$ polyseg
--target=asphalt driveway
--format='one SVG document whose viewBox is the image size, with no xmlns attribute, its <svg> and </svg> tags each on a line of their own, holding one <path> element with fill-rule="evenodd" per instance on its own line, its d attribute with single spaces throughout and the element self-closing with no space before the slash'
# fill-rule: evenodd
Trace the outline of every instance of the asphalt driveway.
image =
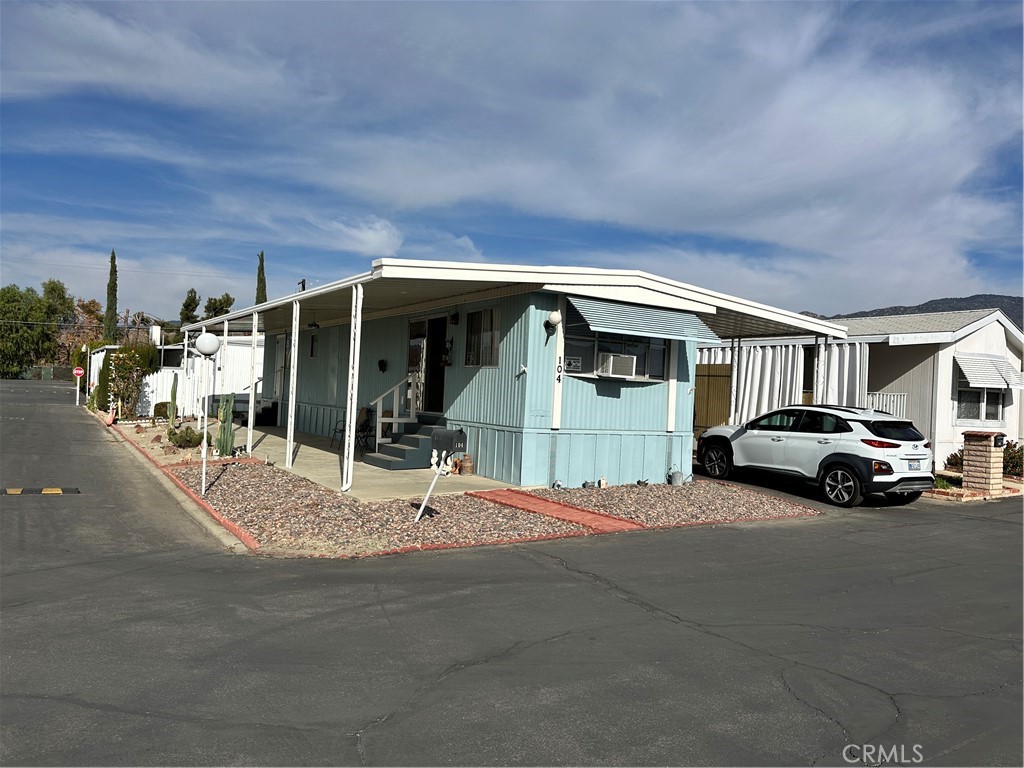
<svg viewBox="0 0 1024 768">
<path fill-rule="evenodd" d="M 849 765 L 862 756 L 930 765 L 1019 765 L 1022 761 L 1022 561 L 1020 500 L 964 505 L 921 501 L 907 507 L 870 506 L 809 519 L 598 536 L 551 542 L 348 561 L 274 560 L 230 553 L 188 514 L 180 497 L 114 435 L 75 405 L 71 385 L 0 381 L 0 470 L 4 486 L 78 488 L 77 495 L 0 497 L 0 762 L 6 765 Z"/>
</svg>

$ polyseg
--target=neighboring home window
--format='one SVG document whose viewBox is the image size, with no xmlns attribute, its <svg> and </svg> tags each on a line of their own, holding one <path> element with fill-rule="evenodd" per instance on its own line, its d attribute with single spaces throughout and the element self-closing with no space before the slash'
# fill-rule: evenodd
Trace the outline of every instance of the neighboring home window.
<svg viewBox="0 0 1024 768">
<path fill-rule="evenodd" d="M 179 346 L 174 348 L 162 348 L 161 353 L 162 359 L 161 366 L 171 368 L 180 368 L 183 364 L 184 350 Z"/>
<path fill-rule="evenodd" d="M 971 387 L 966 377 L 961 375 L 958 379 L 957 386 L 957 418 L 962 420 L 983 421 L 1002 421 L 1003 389 Z"/>
<path fill-rule="evenodd" d="M 667 342 L 662 339 L 637 337 L 592 331 L 580 313 L 570 304 L 567 308 L 567 316 L 565 328 L 565 369 L 567 374 L 594 374 L 597 369 L 598 362 L 606 354 L 635 356 L 635 377 L 662 380 L 666 378 L 667 352 Z"/>
<path fill-rule="evenodd" d="M 310 342 L 310 358 L 316 358 L 318 353 L 318 333 L 311 333 Z"/>
<path fill-rule="evenodd" d="M 499 314 L 497 309 L 486 309 L 478 311 L 467 313 L 467 328 L 465 366 L 498 366 L 499 330 Z"/>
</svg>

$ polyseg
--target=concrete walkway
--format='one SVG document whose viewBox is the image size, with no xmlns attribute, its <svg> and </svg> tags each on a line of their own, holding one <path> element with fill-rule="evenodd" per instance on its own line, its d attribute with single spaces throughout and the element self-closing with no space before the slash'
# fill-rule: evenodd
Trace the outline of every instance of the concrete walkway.
<svg viewBox="0 0 1024 768">
<path fill-rule="evenodd" d="M 348 495 L 360 500 L 372 500 L 388 498 L 421 498 L 427 491 L 435 474 L 429 467 L 423 469 L 391 471 L 364 464 L 358 452 L 353 470 L 353 486 Z M 340 491 L 342 475 L 342 452 L 337 446 L 331 447 L 329 438 L 296 432 L 293 465 L 289 471 L 333 490 Z M 265 426 L 254 429 L 252 456 L 266 460 L 285 470 L 286 428 Z M 509 488 L 510 484 L 477 475 L 453 475 L 438 478 L 433 494 L 449 494 Z M 236 426 L 236 445 L 245 447 L 247 435 L 245 426 Z"/>
</svg>

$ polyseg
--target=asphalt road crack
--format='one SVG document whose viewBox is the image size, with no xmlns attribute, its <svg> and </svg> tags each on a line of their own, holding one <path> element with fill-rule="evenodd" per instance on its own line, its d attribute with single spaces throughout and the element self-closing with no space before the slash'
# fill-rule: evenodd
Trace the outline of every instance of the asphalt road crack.
<svg viewBox="0 0 1024 768">
<path fill-rule="evenodd" d="M 558 556 L 533 550 L 571 572 L 597 585 L 606 593 L 640 608 L 657 619 L 683 626 L 710 637 L 786 664 L 788 668 L 798 667 L 829 675 L 876 693 L 888 700 L 894 712 L 889 724 L 881 733 L 888 732 L 900 719 L 903 713 L 894 695 L 877 686 L 830 669 L 781 655 L 752 645 L 715 631 L 715 625 L 708 624 L 674 614 L 654 604 L 622 586 L 600 575 L 572 565 Z M 818 711 L 827 716 L 830 721 L 839 724 L 845 734 L 850 735 L 837 719 L 814 707 Z M 802 626 L 798 624 L 781 624 L 775 626 Z M 801 703 L 807 705 L 801 698 L 795 697 Z M 783 681 L 786 688 L 792 692 L 788 684 Z"/>
<path fill-rule="evenodd" d="M 370 765 L 366 751 L 365 737 L 368 731 L 382 726 L 401 712 L 407 710 L 417 701 L 430 691 L 436 688 L 453 675 L 462 671 L 508 657 L 518 652 L 543 644 L 557 641 L 569 636 L 592 631 L 592 627 L 560 633 L 535 640 L 520 640 L 495 652 L 454 663 L 445 668 L 436 678 L 423 684 L 404 701 L 392 710 L 366 724 L 348 735 L 352 737 L 362 766 Z"/>
</svg>

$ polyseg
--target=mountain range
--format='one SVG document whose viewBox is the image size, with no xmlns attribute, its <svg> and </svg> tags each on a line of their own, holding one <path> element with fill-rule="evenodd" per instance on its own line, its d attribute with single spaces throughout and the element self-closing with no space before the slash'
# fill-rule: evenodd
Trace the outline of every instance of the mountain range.
<svg viewBox="0 0 1024 768">
<path fill-rule="evenodd" d="M 1019 327 L 1024 328 L 1024 297 L 1018 296 L 991 294 L 978 294 L 966 297 L 934 299 L 914 306 L 894 306 L 830 316 L 826 316 L 810 312 L 801 312 L 800 314 L 828 320 L 840 318 L 867 317 L 959 311 L 981 309 L 999 309 L 1013 322 Z"/>
</svg>

